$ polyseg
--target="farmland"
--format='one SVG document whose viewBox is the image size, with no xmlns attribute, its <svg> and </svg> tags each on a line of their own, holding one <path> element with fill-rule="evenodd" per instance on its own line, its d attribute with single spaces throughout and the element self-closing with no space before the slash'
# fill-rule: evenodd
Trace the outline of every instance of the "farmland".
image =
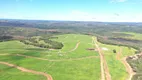
<svg viewBox="0 0 142 80">
<path fill-rule="evenodd" d="M 126 36 L 122 38 L 126 38 L 136 40 L 142 40 L 141 35 L 142 37 L 142 34 L 138 33 L 130 32 L 114 32 L 115 34 L 119 34 L 119 36 L 124 36 L 124 35 Z"/>
<path fill-rule="evenodd" d="M 122 61 L 123 58 L 134 54 L 136 50 L 135 49 L 122 46 L 118 46 L 103 44 L 97 41 L 95 36 L 91 36 L 78 34 L 63 34 L 65 35 L 61 35 L 55 36 L 59 38 L 50 40 L 60 42 L 64 45 L 62 49 L 52 49 L 42 48 L 31 45 L 27 45 L 21 42 L 16 40 L 3 42 L 0 43 L 0 61 L 5 62 L 30 70 L 39 72 L 43 72 L 51 76 L 53 80 L 103 80 L 101 75 L 104 75 L 104 79 L 108 80 L 106 72 L 111 75 L 110 76 L 110 80 L 125 80 L 130 77 L 130 75 Z M 0 74 L 5 73 L 4 77 L 0 78 L 1 80 L 16 80 L 20 78 L 22 78 L 26 79 L 24 76 L 28 75 L 27 80 L 47 80 L 45 76 L 39 74 L 36 76 L 37 74 L 33 74 L 29 72 L 23 72 L 14 67 L 9 67 L 8 65 L 0 64 Z M 103 60 L 101 60 L 101 56 L 99 53 L 98 48 L 103 56 Z M 15 74 L 20 76 L 15 76 L 13 77 L 14 73 Z M 10 70 L 4 69 L 6 68 L 10 68 Z M 95 46 L 96 43 L 99 47 Z M 7 72 L 11 73 L 10 74 L 9 76 Z M 103 65 L 101 65 L 101 62 L 103 62 Z M 102 70 L 102 67 L 104 71 L 100 71 Z M 121 55 L 117 54 L 121 53 Z M 30 75 L 30 79 L 28 79 L 29 77 Z M 12 77 L 12 79 L 11 78 L 7 77 Z"/>
</svg>

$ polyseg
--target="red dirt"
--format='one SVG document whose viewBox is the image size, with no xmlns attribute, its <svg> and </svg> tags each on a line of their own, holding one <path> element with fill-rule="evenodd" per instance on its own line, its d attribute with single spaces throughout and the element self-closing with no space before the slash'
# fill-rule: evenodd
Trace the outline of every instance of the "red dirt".
<svg viewBox="0 0 142 80">
<path fill-rule="evenodd" d="M 21 67 L 13 64 L 7 63 L 9 62 L 4 62 L 0 61 L 0 64 L 8 65 L 7 66 L 16 68 L 21 71 L 25 72 L 34 73 L 32 74 L 42 75 L 46 77 L 47 79 L 48 80 L 53 80 L 52 76 L 46 73 L 42 72 L 40 72 L 28 69 Z"/>
<path fill-rule="evenodd" d="M 100 48 L 95 41 L 93 37 L 92 38 L 93 41 L 91 42 L 95 43 L 95 45 L 97 49 L 98 53 L 99 51 L 100 58 L 101 64 L 100 62 L 101 66 L 101 80 L 106 80 L 104 79 L 108 80 L 111 80 L 111 76 L 109 72 L 109 70 L 107 64 L 107 63 L 103 54 L 103 52 Z"/>
<path fill-rule="evenodd" d="M 135 75 L 136 74 L 131 67 L 127 62 L 126 59 L 128 58 L 126 57 L 122 59 L 122 63 L 123 63 L 125 67 L 127 72 L 128 72 L 129 76 L 130 77 L 126 80 L 131 80 L 134 74 Z"/>
<path fill-rule="evenodd" d="M 121 55 L 122 57 L 122 48 L 119 49 L 121 50 L 117 53 L 116 58 L 117 60 L 121 60 L 120 57 Z"/>
<path fill-rule="evenodd" d="M 117 54 L 116 58 L 118 59 L 116 60 L 120 60 L 123 64 L 125 66 L 126 70 L 129 75 L 128 79 L 126 80 L 131 80 L 134 74 L 135 75 L 136 74 L 128 63 L 126 59 L 128 58 L 126 57 L 125 57 L 122 59 L 119 57 L 122 56 L 122 48 L 120 48 L 120 50 Z"/>
</svg>

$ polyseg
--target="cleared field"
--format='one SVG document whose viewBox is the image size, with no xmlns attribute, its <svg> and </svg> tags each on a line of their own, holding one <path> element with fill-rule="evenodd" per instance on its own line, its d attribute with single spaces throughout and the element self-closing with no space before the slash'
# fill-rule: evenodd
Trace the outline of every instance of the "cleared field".
<svg viewBox="0 0 142 80">
<path fill-rule="evenodd" d="M 126 32 L 125 33 L 125 34 L 129 34 L 133 36 L 131 37 L 129 37 L 129 38 L 137 40 L 142 40 L 142 34 L 138 33 Z"/>
<path fill-rule="evenodd" d="M 23 72 L 19 71 L 21 70 L 15 69 L 15 68 L 0 64 L 0 80 L 46 80 L 46 78 L 44 78 L 44 76 L 37 75 L 29 73 Z"/>
<path fill-rule="evenodd" d="M 109 71 L 111 75 L 112 80 L 125 80 L 129 77 L 128 72 L 127 72 L 125 67 L 121 60 L 122 59 L 125 57 L 132 55 L 134 55 L 134 54 L 136 50 L 131 48 L 130 50 L 128 47 L 118 46 L 109 45 L 103 44 L 98 42 L 99 45 L 102 49 L 104 53 L 105 58 L 109 69 Z M 117 54 L 120 54 L 121 52 L 120 59 L 119 61 L 117 58 Z M 113 52 L 114 49 L 116 52 Z"/>
<path fill-rule="evenodd" d="M 65 39 L 67 40 L 60 40 L 62 39 L 59 35 L 59 40 L 67 44 L 64 44 L 64 48 L 60 50 L 52 50 L 37 48 L 33 46 L 28 46 L 18 41 L 12 41 L 4 42 L 0 43 L 1 44 L 0 49 L 1 56 L 0 57 L 0 61 L 8 62 L 25 68 L 37 71 L 44 72 L 50 74 L 53 78 L 55 80 L 99 80 L 100 78 L 100 65 L 97 64 L 100 64 L 100 60 L 97 53 L 98 52 L 86 50 L 88 49 L 86 48 L 92 48 L 92 45 L 88 44 L 91 43 L 91 39 L 90 37 L 85 35 L 80 35 L 72 34 L 67 36 L 70 37 Z M 19 56 L 15 54 L 20 54 L 30 56 L 37 57 L 37 58 Z M 36 59 L 39 58 L 50 59 L 48 60 L 44 60 Z M 80 44 L 76 47 L 76 46 L 78 42 L 77 39 L 79 40 L 80 40 Z M 1 55 L 3 54 L 13 54 L 11 55 Z M 71 36 L 76 36 L 77 40 L 76 38 Z M 30 79 L 34 80 L 36 79 L 32 78 Z M 70 47 L 66 47 L 70 45 L 71 45 Z M 64 35 L 62 36 L 66 36 L 68 35 Z M 77 49 L 74 49 L 75 47 Z M 54 61 L 50 61 L 50 60 L 52 60 Z M 84 38 L 86 39 L 83 39 Z M 71 51 L 72 50 L 74 51 Z"/>
<path fill-rule="evenodd" d="M 128 32 L 117 32 L 115 33 L 126 35 L 131 35 L 129 36 L 125 36 L 125 38 L 136 40 L 142 40 L 142 34 L 138 33 Z"/>
<path fill-rule="evenodd" d="M 56 36 L 59 38 L 57 39 L 52 39 L 59 42 L 63 42 L 64 46 L 63 48 L 58 50 L 52 49 L 44 49 L 35 47 L 30 45 L 26 45 L 18 41 L 14 41 L 2 42 L 0 44 L 0 61 L 2 61 L 17 65 L 28 69 L 47 73 L 51 75 L 53 79 L 54 80 L 102 80 L 101 78 L 101 74 L 100 57 L 95 45 L 95 43 L 93 43 L 92 36 L 83 35 L 77 34 L 64 34 L 66 35 L 62 35 Z M 133 55 L 136 50 L 134 49 L 121 46 L 118 46 L 108 45 L 97 42 L 95 37 L 94 37 L 95 42 L 99 45 L 100 49 L 103 53 L 104 57 L 104 61 L 106 61 L 106 65 L 108 68 L 109 72 L 111 76 L 111 80 L 126 80 L 129 76 L 124 65 L 121 61 L 117 59 L 117 55 L 120 51 L 121 53 L 120 59 L 130 55 Z M 41 78 L 40 76 L 36 76 L 36 77 L 32 76 L 34 77 L 31 77 L 31 80 L 36 80 L 35 78 L 38 77 L 37 80 L 40 80 L 39 78 Z M 42 80 L 46 79 L 47 78 L 43 76 L 42 75 Z M 115 49 L 116 53 L 113 53 Z M 0 69 L 2 69 L 1 66 L 0 64 Z M 6 80 L 8 79 L 4 79 L 2 80 Z M 2 71 L 5 72 L 5 71 L 6 70 Z M 2 74 L 1 71 L 0 74 Z M 7 75 L 4 76 L 7 77 Z M 20 77 L 23 78 L 23 76 Z M 8 54 L 6 55 L 3 54 Z"/>
</svg>

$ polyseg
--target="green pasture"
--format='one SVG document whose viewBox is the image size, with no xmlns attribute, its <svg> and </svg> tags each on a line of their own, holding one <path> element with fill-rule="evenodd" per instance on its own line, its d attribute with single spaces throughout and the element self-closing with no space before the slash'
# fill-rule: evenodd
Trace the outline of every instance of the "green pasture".
<svg viewBox="0 0 142 80">
<path fill-rule="evenodd" d="M 92 36 L 77 34 L 67 34 L 63 35 L 57 35 L 58 39 L 51 39 L 60 42 L 62 42 L 64 45 L 65 46 L 61 49 L 46 49 L 35 47 L 30 45 L 26 45 L 18 41 L 13 41 L 1 42 L 0 45 L 0 54 L 23 54 L 25 55 L 37 57 L 52 60 L 57 60 L 55 61 L 41 60 L 33 58 L 27 58 L 19 56 L 13 55 L 6 55 L 0 56 L 0 61 L 3 61 L 11 63 L 25 68 L 34 70 L 48 73 L 48 74 L 52 75 L 53 79 L 56 80 L 100 80 L 101 76 L 100 65 L 100 60 L 98 52 L 93 50 L 87 50 L 90 49 L 94 49 L 95 47 L 94 43 L 92 41 Z M 115 48 L 116 52 L 120 51 L 120 48 L 122 48 L 122 54 L 121 58 L 131 55 L 133 55 L 136 50 L 132 49 L 134 48 L 129 48 L 122 46 L 116 46 L 103 44 L 96 41 L 102 49 L 104 48 L 108 50 L 103 50 L 111 76 L 112 76 L 112 80 L 126 80 L 128 74 L 125 69 L 124 65 L 120 61 L 116 59 L 116 53 L 113 53 L 113 51 Z M 18 78 L 22 78 L 28 80 L 24 76 L 20 76 L 20 74 L 24 74 L 23 72 L 12 72 L 8 70 L 7 71 L 8 72 L 12 73 L 11 74 L 9 80 L 13 80 Z M 31 80 L 41 80 L 38 78 L 46 79 L 42 76 L 36 76 L 33 74 L 34 75 L 29 75 L 31 76 Z M 12 79 L 13 74 L 16 74 L 19 73 L 19 76 L 16 77 L 16 76 Z M 76 49 L 74 50 L 72 50 L 76 47 L 77 43 L 80 43 Z M 4 68 L 1 67 L 5 65 L 0 65 L 0 70 Z M 92 57 L 90 58 L 82 59 L 82 58 L 86 58 L 84 57 Z M 2 80 L 8 80 L 4 78 L 3 78 Z M 8 75 L 5 75 L 5 77 L 8 77 Z M 5 69 L 3 72 L 7 72 L 6 71 Z M 26 74 L 27 76 L 28 74 L 28 73 Z M 80 57 L 81 59 L 79 60 Z M 76 59 L 78 60 L 73 60 Z M 1 76 L 0 78 L 1 80 Z"/>
<path fill-rule="evenodd" d="M 46 78 L 44 76 L 32 74 L 31 73 L 21 72 L 20 70 L 16 69 L 15 68 L 0 64 L 0 80 L 46 80 Z"/>
<path fill-rule="evenodd" d="M 100 78 L 100 60 L 97 52 L 93 51 L 89 51 L 85 49 L 90 48 L 94 47 L 90 44 L 88 43 L 91 43 L 91 37 L 84 35 L 80 35 L 73 34 L 69 35 L 60 35 L 58 40 L 59 42 L 63 42 L 64 46 L 63 49 L 59 50 L 51 50 L 39 48 L 30 45 L 26 45 L 18 41 L 12 41 L 4 42 L 0 43 L 0 53 L 3 54 L 23 54 L 25 55 L 38 57 L 47 59 L 56 60 L 63 60 L 61 61 L 57 61 L 53 62 L 49 61 L 45 61 L 32 58 L 27 58 L 14 55 L 10 55 L 0 56 L 0 61 L 3 61 L 18 65 L 19 66 L 30 69 L 38 71 L 45 72 L 52 75 L 53 79 L 56 80 L 99 80 Z M 80 40 L 80 43 L 77 49 L 72 52 L 67 52 L 73 49 Z M 88 57 L 91 56 L 96 56 L 96 57 L 78 60 L 67 60 L 70 59 L 76 59 L 81 58 Z M 63 38 L 61 37 L 66 37 L 64 36 L 68 36 L 68 38 Z M 36 79 L 32 78 L 30 79 L 34 80 Z M 25 77 L 20 77 L 23 78 Z"/>
<path fill-rule="evenodd" d="M 125 35 L 125 34 L 128 35 L 126 34 L 130 35 L 132 36 L 126 36 L 124 37 L 126 38 L 136 40 L 142 40 L 142 34 L 138 33 L 131 32 L 116 32 L 121 34 L 122 33 Z"/>
<path fill-rule="evenodd" d="M 117 46 L 104 44 L 97 42 L 99 45 L 99 47 L 101 47 L 105 56 L 105 58 L 107 62 L 108 67 L 111 75 L 112 80 L 126 80 L 128 76 L 128 73 L 127 73 L 125 68 L 121 61 L 116 59 L 116 56 L 120 51 L 122 55 L 120 56 L 120 60 L 121 59 L 128 56 L 134 55 L 136 50 L 135 49 L 122 46 Z M 113 50 L 116 50 L 116 53 L 113 52 Z"/>
</svg>

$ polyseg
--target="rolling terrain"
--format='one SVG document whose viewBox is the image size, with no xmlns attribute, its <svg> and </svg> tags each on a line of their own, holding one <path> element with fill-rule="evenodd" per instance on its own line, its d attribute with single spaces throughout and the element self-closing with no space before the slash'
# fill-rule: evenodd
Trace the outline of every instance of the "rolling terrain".
<svg viewBox="0 0 142 80">
<path fill-rule="evenodd" d="M 91 36 L 78 34 L 65 34 L 55 36 L 59 38 L 50 40 L 60 42 L 64 45 L 62 49 L 52 49 L 42 48 L 31 45 L 27 45 L 19 41 L 15 40 L 3 42 L 0 43 L 0 70 L 0 74 L 5 73 L 5 75 L 0 79 L 3 80 L 17 80 L 18 77 L 23 78 L 23 76 L 16 76 L 11 79 L 12 78 L 7 78 L 8 76 L 13 77 L 11 76 L 15 74 L 19 75 L 22 74 L 26 76 L 26 75 L 31 74 L 31 78 L 27 80 L 40 80 L 38 79 L 45 80 L 125 80 L 130 78 L 131 74 L 130 72 L 129 74 L 129 69 L 125 64 L 129 66 L 125 60 L 124 60 L 127 56 L 129 56 L 134 55 L 136 50 L 132 48 L 130 48 L 123 46 L 119 46 L 104 44 L 98 42 L 95 36 Z M 14 71 L 15 72 L 9 72 L 12 74 L 10 75 L 6 75 L 7 69 L 1 66 L 6 66 L 6 67 L 11 69 L 7 71 Z M 123 60 L 126 62 L 124 64 Z M 46 75 L 50 75 L 51 76 L 46 76 Z M 17 73 L 16 71 L 13 70 L 17 70 Z M 37 75 L 39 76 L 34 76 Z"/>
</svg>

